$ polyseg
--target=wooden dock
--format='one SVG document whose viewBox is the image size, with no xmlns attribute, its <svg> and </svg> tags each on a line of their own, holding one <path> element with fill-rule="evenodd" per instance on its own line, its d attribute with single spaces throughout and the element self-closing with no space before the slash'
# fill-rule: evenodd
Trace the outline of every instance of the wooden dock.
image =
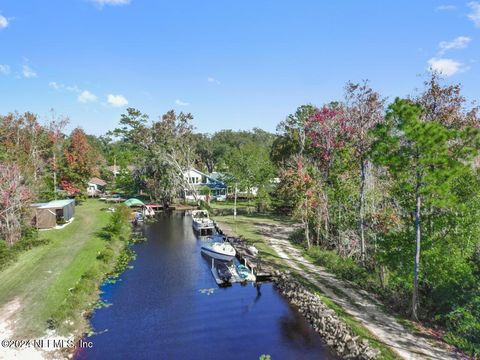
<svg viewBox="0 0 480 360">
<path fill-rule="evenodd" d="M 269 266 L 262 262 L 259 255 L 253 255 L 248 249 L 249 244 L 244 240 L 240 238 L 229 236 L 227 236 L 227 241 L 235 248 L 236 252 L 236 256 L 239 261 L 243 264 L 252 269 L 257 281 L 267 281 L 271 279 L 273 273 L 273 269 Z M 223 234 L 220 228 L 216 225 L 217 232 Z"/>
</svg>

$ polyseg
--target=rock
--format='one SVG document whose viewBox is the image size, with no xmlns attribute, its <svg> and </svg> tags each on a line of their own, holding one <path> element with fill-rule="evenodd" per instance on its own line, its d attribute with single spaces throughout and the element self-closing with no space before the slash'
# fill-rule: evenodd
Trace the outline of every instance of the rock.
<svg viewBox="0 0 480 360">
<path fill-rule="evenodd" d="M 312 293 L 295 279 L 288 273 L 276 271 L 274 279 L 275 287 L 291 304 L 297 307 L 299 312 L 309 321 L 313 329 L 322 336 L 327 344 L 341 357 L 347 359 L 360 359 L 371 360 L 377 358 L 381 352 L 370 347 L 368 341 L 364 340 L 361 341 L 337 315 L 323 303 L 319 297 Z"/>
</svg>

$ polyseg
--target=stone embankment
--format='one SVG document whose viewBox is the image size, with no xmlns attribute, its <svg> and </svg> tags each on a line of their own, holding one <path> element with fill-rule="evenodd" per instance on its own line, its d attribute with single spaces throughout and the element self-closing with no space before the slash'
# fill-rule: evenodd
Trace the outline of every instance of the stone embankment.
<svg viewBox="0 0 480 360">
<path fill-rule="evenodd" d="M 369 360 L 377 358 L 380 353 L 379 351 L 370 347 L 367 340 L 360 340 L 338 316 L 322 302 L 320 298 L 306 288 L 290 275 L 283 273 L 277 273 L 274 279 L 276 287 L 279 291 L 310 323 L 332 349 L 343 359 L 356 359 Z"/>
</svg>

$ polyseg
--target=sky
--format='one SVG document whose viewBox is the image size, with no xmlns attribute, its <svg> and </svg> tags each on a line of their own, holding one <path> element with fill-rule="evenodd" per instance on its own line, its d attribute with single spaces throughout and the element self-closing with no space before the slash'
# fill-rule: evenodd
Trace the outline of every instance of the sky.
<svg viewBox="0 0 480 360">
<path fill-rule="evenodd" d="M 211 133 L 223 129 L 251 129 L 256 126 L 274 132 L 276 125 L 301 104 L 311 103 L 319 106 L 330 101 L 342 99 L 346 81 L 371 80 L 371 86 L 389 99 L 410 94 L 419 88 L 431 68 L 442 72 L 448 82 L 461 83 L 468 100 L 480 100 L 480 1 L 413 0 L 409 1 L 305 0 L 169 0 L 0 0 L 0 114 L 29 111 L 38 114 L 42 122 L 50 116 L 50 110 L 70 118 L 69 130 L 79 125 L 88 133 L 100 135 L 116 127 L 121 114 L 129 107 L 134 107 L 156 119 L 170 109 L 193 113 L 196 131 Z"/>
</svg>

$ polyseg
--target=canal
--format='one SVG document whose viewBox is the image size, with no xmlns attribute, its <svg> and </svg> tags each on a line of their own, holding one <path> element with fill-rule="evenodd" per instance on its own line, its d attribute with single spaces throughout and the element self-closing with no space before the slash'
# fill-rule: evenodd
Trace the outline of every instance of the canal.
<svg viewBox="0 0 480 360">
<path fill-rule="evenodd" d="M 267 353 L 273 359 L 334 359 L 320 338 L 303 319 L 274 289 L 270 283 L 264 283 L 258 288 L 251 284 L 245 285 L 236 284 L 228 288 L 218 288 L 209 269 L 209 262 L 201 256 L 199 239 L 193 233 L 190 217 L 181 212 L 161 213 L 157 223 L 143 225 L 147 242 L 134 246 L 137 256 L 132 269 L 126 271 L 115 284 L 107 284 L 102 287 L 102 300 L 112 305 L 94 311 L 91 321 L 95 334 L 86 339 L 93 342 L 93 347 L 76 354 L 76 359 L 256 359 Z"/>
</svg>

